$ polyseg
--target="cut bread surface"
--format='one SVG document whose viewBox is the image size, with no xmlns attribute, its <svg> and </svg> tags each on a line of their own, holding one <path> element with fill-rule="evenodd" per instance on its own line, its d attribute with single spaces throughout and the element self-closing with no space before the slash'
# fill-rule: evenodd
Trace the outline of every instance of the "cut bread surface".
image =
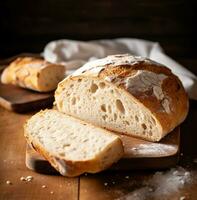
<svg viewBox="0 0 197 200">
<path fill-rule="evenodd" d="M 90 61 L 77 70 L 71 75 L 58 84 L 58 87 L 55 93 L 55 99 L 58 110 L 101 127 L 124 134 L 130 135 L 152 141 L 160 141 L 165 135 L 169 133 L 186 118 L 188 111 L 188 97 L 179 79 L 166 67 L 149 59 L 126 54 L 120 55 L 112 55 L 101 59 Z"/>
<path fill-rule="evenodd" d="M 29 143 L 31 143 L 35 149 L 43 155 L 62 175 L 69 176 L 75 176 L 85 172 L 90 172 L 94 173 L 105 169 L 121 158 L 123 154 L 123 148 L 122 143 L 119 137 L 105 130 L 91 125 L 87 123 L 64 114 L 59 112 L 55 110 L 46 110 L 40 112 L 35 115 L 29 120 L 25 126 L 25 135 Z"/>
<path fill-rule="evenodd" d="M 96 78 L 75 77 L 71 79 L 73 80 L 67 82 L 62 89 L 59 90 L 60 94 L 56 92 L 56 101 L 58 109 L 64 112 L 73 116 L 79 117 L 83 120 L 108 129 L 121 133 L 130 134 L 131 132 L 133 136 L 145 138 L 150 140 L 157 141 L 161 138 L 162 132 L 162 128 L 156 119 L 148 109 L 138 102 L 137 103 L 136 99 L 120 88 L 118 88 L 106 81 L 100 80 Z"/>
</svg>

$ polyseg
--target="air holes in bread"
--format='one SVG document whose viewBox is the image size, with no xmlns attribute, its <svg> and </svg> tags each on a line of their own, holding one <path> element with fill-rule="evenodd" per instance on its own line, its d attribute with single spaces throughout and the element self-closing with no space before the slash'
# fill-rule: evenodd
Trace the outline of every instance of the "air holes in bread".
<svg viewBox="0 0 197 200">
<path fill-rule="evenodd" d="M 63 148 L 68 147 L 71 145 L 69 144 L 65 144 L 64 143 Z"/>
<path fill-rule="evenodd" d="M 108 109 L 108 111 L 111 115 L 112 109 L 111 111 L 111 106 L 109 104 Z"/>
<path fill-rule="evenodd" d="M 123 122 L 127 125 L 129 125 L 131 124 L 127 121 L 125 121 Z"/>
<path fill-rule="evenodd" d="M 103 117 L 102 115 L 102 119 L 105 121 L 107 117 L 105 114 Z"/>
<path fill-rule="evenodd" d="M 104 82 L 100 82 L 99 85 L 100 88 L 104 88 L 105 87 L 105 83 Z"/>
<path fill-rule="evenodd" d="M 81 82 L 82 79 L 78 79 L 78 82 Z"/>
<path fill-rule="evenodd" d="M 147 126 L 143 123 L 144 124 L 141 124 L 142 127 L 145 131 L 147 128 Z"/>
<path fill-rule="evenodd" d="M 74 105 L 76 104 L 76 98 L 74 96 L 71 100 L 71 104 Z"/>
<path fill-rule="evenodd" d="M 152 132 L 149 132 L 149 136 L 152 136 L 153 135 Z"/>
<path fill-rule="evenodd" d="M 122 100 L 117 99 L 116 101 L 116 105 L 117 109 L 122 113 L 125 113 L 125 109 L 121 101 Z"/>
<path fill-rule="evenodd" d="M 139 120 L 138 116 L 135 116 L 135 117 L 136 122 L 140 121 Z"/>
<path fill-rule="evenodd" d="M 115 113 L 114 113 L 114 118 L 115 122 L 117 118 L 117 114 Z"/>
<path fill-rule="evenodd" d="M 104 112 L 106 112 L 106 107 L 104 103 L 102 106 L 101 104 L 101 110 Z"/>
<path fill-rule="evenodd" d="M 91 88 L 90 86 L 90 91 L 91 93 L 95 93 L 97 91 L 98 87 L 96 84 L 92 83 Z"/>
</svg>

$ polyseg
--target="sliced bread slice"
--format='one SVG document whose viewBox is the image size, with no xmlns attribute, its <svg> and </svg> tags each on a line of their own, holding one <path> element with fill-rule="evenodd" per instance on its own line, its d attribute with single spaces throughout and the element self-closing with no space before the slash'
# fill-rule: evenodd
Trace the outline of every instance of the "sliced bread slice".
<svg viewBox="0 0 197 200">
<path fill-rule="evenodd" d="M 29 144 L 31 144 L 33 148 L 46 158 L 56 170 L 58 170 L 62 175 L 71 177 L 79 175 L 85 172 L 94 173 L 99 172 L 111 166 L 113 163 L 118 161 L 123 155 L 123 146 L 120 138 L 116 135 L 106 130 L 92 125 L 59 112 L 55 110 L 44 110 L 46 111 L 41 111 L 28 120 L 24 127 L 25 136 Z"/>
</svg>

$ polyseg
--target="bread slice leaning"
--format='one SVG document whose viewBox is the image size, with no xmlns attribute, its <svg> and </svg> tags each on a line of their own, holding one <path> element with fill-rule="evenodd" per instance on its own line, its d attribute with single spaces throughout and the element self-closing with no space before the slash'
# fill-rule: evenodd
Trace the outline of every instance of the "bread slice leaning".
<svg viewBox="0 0 197 200">
<path fill-rule="evenodd" d="M 94 173 L 99 172 L 111 166 L 113 163 L 118 161 L 123 155 L 123 146 L 121 141 L 119 137 L 106 130 L 96 127 L 92 125 L 59 112 L 55 110 L 45 110 L 40 112 L 36 114 L 28 120 L 24 127 L 24 133 L 27 140 L 29 144 L 49 161 L 52 166 L 64 176 L 73 177 L 81 174 L 85 172 Z"/>
</svg>

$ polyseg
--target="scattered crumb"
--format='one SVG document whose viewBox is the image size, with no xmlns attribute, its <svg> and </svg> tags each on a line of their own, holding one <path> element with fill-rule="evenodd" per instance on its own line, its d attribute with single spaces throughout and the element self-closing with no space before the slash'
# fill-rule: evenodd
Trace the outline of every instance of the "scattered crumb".
<svg viewBox="0 0 197 200">
<path fill-rule="evenodd" d="M 34 179 L 33 178 L 32 176 L 28 176 L 24 179 L 26 179 L 26 181 L 30 182 Z"/>
<path fill-rule="evenodd" d="M 34 179 L 33 178 L 32 176 L 22 177 L 24 176 L 20 177 L 20 180 L 26 182 L 30 182 Z"/>
<path fill-rule="evenodd" d="M 20 177 L 21 182 L 22 181 L 26 181 L 26 178 L 22 176 L 23 177 Z"/>
<path fill-rule="evenodd" d="M 6 182 L 7 185 L 12 185 L 12 182 L 8 180 Z"/>
<path fill-rule="evenodd" d="M 50 194 L 54 194 L 53 190 L 52 192 L 51 190 Z"/>
<path fill-rule="evenodd" d="M 125 179 L 129 179 L 129 176 L 125 176 Z"/>
<path fill-rule="evenodd" d="M 106 182 L 105 181 L 104 186 L 107 186 L 109 184 Z"/>
<path fill-rule="evenodd" d="M 181 156 L 183 156 L 183 153 L 180 153 Z"/>
<path fill-rule="evenodd" d="M 42 188 L 46 188 L 46 185 L 42 185 Z"/>
<path fill-rule="evenodd" d="M 83 175 L 87 176 L 89 174 L 86 173 Z"/>
<path fill-rule="evenodd" d="M 112 181 L 113 186 L 115 183 L 115 181 Z"/>
<path fill-rule="evenodd" d="M 33 179 L 33 177 L 31 176 L 27 176 L 26 179 Z"/>
<path fill-rule="evenodd" d="M 186 199 L 185 196 L 181 196 L 180 199 L 181 200 L 185 200 Z"/>
</svg>

